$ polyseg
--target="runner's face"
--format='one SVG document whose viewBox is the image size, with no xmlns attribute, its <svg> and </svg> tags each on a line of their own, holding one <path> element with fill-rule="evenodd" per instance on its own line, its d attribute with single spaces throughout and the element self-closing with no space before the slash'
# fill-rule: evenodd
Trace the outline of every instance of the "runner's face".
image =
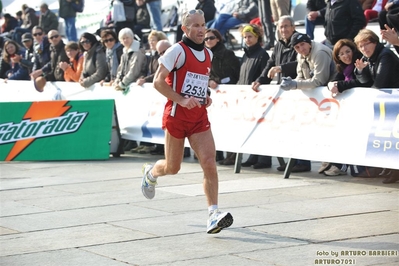
<svg viewBox="0 0 399 266">
<path fill-rule="evenodd" d="M 196 13 L 189 15 L 188 24 L 188 25 L 183 27 L 183 30 L 188 38 L 197 44 L 201 44 L 204 42 L 206 25 L 205 27 L 205 20 L 203 16 L 197 13 Z"/>
</svg>

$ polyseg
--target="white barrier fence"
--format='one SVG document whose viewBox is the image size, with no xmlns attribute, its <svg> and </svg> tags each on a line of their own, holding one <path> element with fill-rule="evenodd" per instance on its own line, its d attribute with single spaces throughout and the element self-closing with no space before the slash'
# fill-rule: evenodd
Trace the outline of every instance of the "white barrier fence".
<svg viewBox="0 0 399 266">
<path fill-rule="evenodd" d="M 383 167 L 399 169 L 399 89 L 378 90 L 367 88 L 356 88 L 345 92 L 335 98 L 331 98 L 331 93 L 324 87 L 308 90 L 283 91 L 274 85 L 263 85 L 259 93 L 253 92 L 249 86 L 224 85 L 212 92 L 213 103 L 208 110 L 217 149 L 227 151 L 268 155 L 290 158 L 294 158 Z M 102 87 L 97 84 L 86 90 L 76 83 L 60 82 L 47 83 L 44 92 L 40 93 L 33 88 L 33 83 L 28 81 L 10 81 L 6 83 L 0 82 L 0 101 L 7 102 L 41 101 L 56 99 L 76 100 L 115 99 L 122 138 L 163 144 L 164 134 L 161 128 L 163 109 L 166 99 L 149 84 L 142 86 L 132 85 L 127 95 L 110 87 Z"/>
</svg>

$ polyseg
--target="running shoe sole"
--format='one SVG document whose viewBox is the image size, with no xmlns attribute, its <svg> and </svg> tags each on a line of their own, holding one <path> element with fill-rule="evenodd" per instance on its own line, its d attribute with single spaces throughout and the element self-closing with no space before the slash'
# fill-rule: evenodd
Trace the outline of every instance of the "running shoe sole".
<svg viewBox="0 0 399 266">
<path fill-rule="evenodd" d="M 216 227 L 211 229 L 206 232 L 209 234 L 216 234 L 220 232 L 223 229 L 230 227 L 233 223 L 234 220 L 231 214 L 229 213 L 228 213 L 217 222 L 217 226 Z"/>
</svg>

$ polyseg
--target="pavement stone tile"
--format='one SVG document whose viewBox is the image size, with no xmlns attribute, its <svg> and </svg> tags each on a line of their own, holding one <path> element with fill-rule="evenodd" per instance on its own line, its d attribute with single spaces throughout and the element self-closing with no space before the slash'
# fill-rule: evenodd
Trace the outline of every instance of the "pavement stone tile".
<svg viewBox="0 0 399 266">
<path fill-rule="evenodd" d="M 229 254 L 252 251 L 262 249 L 274 248 L 287 246 L 302 245 L 306 244 L 306 242 L 290 238 L 286 238 L 261 232 L 257 232 L 249 229 L 227 229 L 216 235 L 208 235 L 205 233 L 201 233 L 181 235 L 176 235 L 172 237 L 163 237 L 138 241 L 127 242 L 122 244 L 120 243 L 84 248 L 83 249 L 91 252 L 135 265 L 150 265 L 157 264 L 168 265 L 175 262 L 189 262 L 194 259 L 209 259 L 216 260 L 221 256 Z"/>
<path fill-rule="evenodd" d="M 110 243 L 114 243 L 150 238 L 154 236 L 141 232 L 106 224 L 95 224 L 97 225 L 79 226 L 59 229 L 40 231 L 36 232 L 5 235 L 0 236 L 0 263 L 4 256 L 50 251 L 62 249 L 82 247 Z"/>
<path fill-rule="evenodd" d="M 203 176 L 198 162 L 191 158 L 183 160 L 182 169 L 178 175 L 159 178 L 156 197 L 148 201 L 141 193 L 141 167 L 144 162 L 155 162 L 158 156 L 126 154 L 121 157 L 103 161 L 77 162 L 22 162 L 0 163 L 0 264 L 8 266 L 27 265 L 31 266 L 132 265 L 244 265 L 248 266 L 269 265 L 295 266 L 313 265 L 317 250 L 374 249 L 398 249 L 399 213 L 399 183 L 386 185 L 378 178 L 326 177 L 315 172 L 321 162 L 312 162 L 312 172 L 292 174 L 289 179 L 283 179 L 281 172 L 276 171 L 277 164 L 275 158 L 273 168 L 258 170 L 243 168 L 239 174 L 234 174 L 232 166 L 218 166 L 220 185 L 219 206 L 222 211 L 230 211 L 234 217 L 234 225 L 216 235 L 206 235 L 207 205 L 202 189 Z M 397 257 L 385 258 L 371 258 L 363 265 L 398 265 Z"/>
<path fill-rule="evenodd" d="M 30 204 L 25 204 L 22 202 L 18 202 L 5 200 L 1 200 L 0 207 L 0 216 L 2 217 L 15 215 L 19 215 L 29 213 L 37 213 L 46 212 L 49 210 L 44 208 L 33 206 Z"/>
<path fill-rule="evenodd" d="M 118 205 L 99 207 L 77 209 L 61 211 L 54 211 L 43 213 L 4 217 L 0 217 L 0 226 L 15 230 L 22 232 L 38 231 L 43 230 L 92 224 L 126 220 L 136 218 L 144 218 L 169 215 L 168 213 L 160 211 L 154 210 L 133 206 L 129 204 L 122 205 Z"/>
<path fill-rule="evenodd" d="M 356 214 L 326 218 L 319 218 L 308 220 L 289 223 L 273 224 L 271 225 L 257 226 L 256 230 L 263 232 L 298 239 L 315 243 L 320 242 L 342 240 L 349 238 L 356 238 L 399 233 L 398 220 L 399 217 L 397 212 L 385 211 L 387 212 L 382 212 L 362 214 Z M 381 220 L 382 214 L 384 218 Z"/>
<path fill-rule="evenodd" d="M 259 205 L 260 208 L 265 208 L 277 210 L 283 210 L 286 212 L 301 214 L 299 213 L 306 213 L 312 217 L 321 217 L 343 215 L 354 213 L 360 213 L 375 212 L 389 210 L 398 210 L 398 205 L 399 191 L 393 191 L 395 192 L 383 193 L 374 193 L 363 195 L 358 195 L 327 198 L 323 198 L 315 200 L 305 200 L 293 202 L 287 202 Z"/>
<path fill-rule="evenodd" d="M 48 251 L 26 254 L 1 257 L 0 261 L 1 265 L 14 266 L 30 266 L 34 265 L 47 266 L 126 266 L 127 264 L 123 262 L 119 262 L 112 259 L 101 256 L 79 249 L 73 248 L 75 249 L 68 249 L 53 251 Z"/>
</svg>

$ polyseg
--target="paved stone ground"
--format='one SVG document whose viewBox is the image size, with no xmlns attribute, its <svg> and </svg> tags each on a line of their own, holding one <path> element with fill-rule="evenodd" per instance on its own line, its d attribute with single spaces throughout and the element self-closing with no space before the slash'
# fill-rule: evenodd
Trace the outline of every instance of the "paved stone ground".
<svg viewBox="0 0 399 266">
<path fill-rule="evenodd" d="M 254 170 L 250 168 L 243 168 L 240 174 L 233 174 L 233 166 L 219 166 L 220 180 L 220 208 L 231 212 L 235 220 L 233 226 L 215 235 L 206 234 L 207 205 L 202 190 L 202 173 L 199 165 L 193 158 L 185 159 L 179 175 L 160 178 L 155 199 L 146 200 L 141 193 L 141 167 L 144 162 L 155 161 L 160 156 L 125 154 L 120 158 L 111 158 L 107 161 L 23 162 L 0 163 L 0 197 L 1 201 L 0 218 L 0 265 L 11 266 L 66 266 L 171 265 L 175 266 L 196 265 L 314 265 L 331 263 L 348 265 L 399 265 L 399 183 L 387 185 L 382 184 L 380 178 L 355 178 L 350 176 L 326 177 L 317 173 L 320 163 L 313 161 L 311 173 L 292 174 L 289 179 L 283 179 L 281 173 L 276 171 L 277 163 L 274 159 L 272 169 Z M 394 254 L 374 256 L 371 252 L 382 251 L 393 251 Z"/>
</svg>

